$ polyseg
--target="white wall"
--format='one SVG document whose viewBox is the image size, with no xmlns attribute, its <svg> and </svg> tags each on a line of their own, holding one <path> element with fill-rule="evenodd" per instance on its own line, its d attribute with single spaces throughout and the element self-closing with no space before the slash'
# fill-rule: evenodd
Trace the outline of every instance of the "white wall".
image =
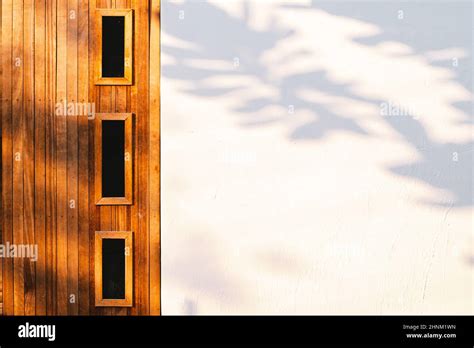
<svg viewBox="0 0 474 348">
<path fill-rule="evenodd" d="M 473 313 L 474 253 L 473 242 L 473 181 L 472 42 L 473 4 L 469 1 L 408 2 L 386 1 L 172 1 L 162 1 L 162 297 L 164 314 L 448 314 Z"/>
</svg>

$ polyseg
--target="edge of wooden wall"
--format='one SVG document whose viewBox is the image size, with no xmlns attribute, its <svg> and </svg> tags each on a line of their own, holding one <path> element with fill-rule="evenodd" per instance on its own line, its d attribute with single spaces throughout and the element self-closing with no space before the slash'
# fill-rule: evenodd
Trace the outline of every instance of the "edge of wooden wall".
<svg viewBox="0 0 474 348">
<path fill-rule="evenodd" d="M 150 173 L 149 199 L 150 215 L 149 219 L 150 233 L 150 315 L 161 315 L 161 282 L 160 278 L 161 274 L 161 260 L 160 237 L 161 232 L 160 217 L 160 110 L 160 9 L 160 0 L 151 0 L 150 15 L 150 100 L 149 112 L 150 124 L 150 146 L 149 151 L 150 155 L 149 159 Z"/>
</svg>

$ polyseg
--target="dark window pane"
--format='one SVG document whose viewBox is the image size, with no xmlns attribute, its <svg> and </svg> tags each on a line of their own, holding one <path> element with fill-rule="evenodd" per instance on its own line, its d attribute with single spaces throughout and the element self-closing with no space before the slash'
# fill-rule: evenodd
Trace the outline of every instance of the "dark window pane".
<svg viewBox="0 0 474 348">
<path fill-rule="evenodd" d="M 125 197 L 125 162 L 124 157 L 125 135 L 125 121 L 117 121 L 102 121 L 102 197 Z"/>
<path fill-rule="evenodd" d="M 120 16 L 102 16 L 102 31 L 103 29 L 102 38 L 102 77 L 124 77 L 124 52 L 125 48 L 124 39 L 125 25 L 125 18 Z"/>
<path fill-rule="evenodd" d="M 125 299 L 125 239 L 102 239 L 102 273 L 103 299 Z"/>
</svg>

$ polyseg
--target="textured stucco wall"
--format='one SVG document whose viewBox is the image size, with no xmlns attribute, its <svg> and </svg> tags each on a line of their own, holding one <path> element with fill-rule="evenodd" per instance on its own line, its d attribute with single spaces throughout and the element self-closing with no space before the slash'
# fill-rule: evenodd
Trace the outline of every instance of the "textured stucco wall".
<svg viewBox="0 0 474 348">
<path fill-rule="evenodd" d="M 362 314 L 473 313 L 473 179 L 472 44 L 473 4 L 469 1 L 398 2 L 394 1 L 162 1 L 162 298 L 164 314 L 331 314 L 354 313 Z"/>
</svg>

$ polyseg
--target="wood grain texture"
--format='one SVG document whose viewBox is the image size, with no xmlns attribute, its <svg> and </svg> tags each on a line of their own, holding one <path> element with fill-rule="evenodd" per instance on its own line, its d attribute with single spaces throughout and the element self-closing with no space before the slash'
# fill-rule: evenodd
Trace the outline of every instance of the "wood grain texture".
<svg viewBox="0 0 474 348">
<path fill-rule="evenodd" d="M 139 155 L 139 159 L 137 163 L 137 182 L 138 196 L 137 200 L 138 208 L 138 218 L 137 241 L 136 246 L 138 265 L 138 279 L 137 284 L 138 288 L 137 299 L 138 315 L 149 315 L 149 217 L 149 190 L 148 186 L 149 168 L 149 112 L 149 59 L 143 59 L 136 62 L 136 72 L 137 80 L 135 86 L 137 91 L 136 95 L 137 101 L 137 119 L 141 120 L 137 124 L 137 150 Z M 148 2 L 142 1 L 136 1 L 136 53 L 138 57 L 149 57 L 149 14 Z"/>
<path fill-rule="evenodd" d="M 23 243 L 27 245 L 35 245 L 34 217 L 35 207 L 35 150 L 34 146 L 35 132 L 35 117 L 34 102 L 35 98 L 34 61 L 34 0 L 24 0 L 24 46 L 23 50 L 24 68 L 24 125 L 23 174 L 24 196 L 24 234 Z M 25 311 L 25 315 L 34 315 L 35 311 L 36 279 L 35 280 L 36 263 L 30 259 L 23 259 L 24 267 L 24 285 L 25 297 L 24 301 Z"/>
<path fill-rule="evenodd" d="M 90 173 L 89 178 L 89 229 L 88 233 L 89 241 L 89 258 L 83 261 L 89 264 L 89 314 L 94 315 L 99 314 L 96 309 L 95 304 L 95 279 L 94 275 L 95 269 L 95 262 L 93 257 L 95 250 L 95 232 L 100 220 L 100 207 L 95 204 L 95 175 L 91 174 L 95 172 L 95 156 L 94 151 L 89 150 L 88 155 L 88 160 Z M 93 64 L 97 43 L 94 39 L 94 34 L 96 30 L 96 21 L 93 20 L 97 6 L 96 0 L 89 0 L 89 37 L 90 41 L 89 50 L 89 76 L 89 101 L 95 105 L 97 111 L 97 102 L 100 95 L 98 87 L 95 86 Z M 95 119 L 88 119 L 88 131 L 89 149 L 93 149 L 95 145 L 94 139 L 95 135 Z"/>
<path fill-rule="evenodd" d="M 71 115 L 68 112 L 67 121 L 67 198 L 68 202 L 67 229 L 67 293 L 68 315 L 78 315 L 78 272 L 79 268 L 78 243 L 78 116 L 77 112 Z M 67 101 L 73 105 L 77 105 L 78 99 L 78 0 L 68 0 L 67 9 L 67 70 L 66 74 L 67 86 Z"/>
<path fill-rule="evenodd" d="M 150 128 L 150 152 L 149 167 L 150 167 L 149 202 L 150 215 L 149 219 L 150 231 L 150 302 L 150 315 L 161 315 L 161 300 L 160 296 L 161 278 L 161 260 L 160 237 L 161 224 L 160 223 L 160 128 L 160 19 L 160 1 L 156 0 L 152 0 L 151 3 L 150 21 L 151 25 L 150 30 L 150 108 L 149 112 Z"/>
<path fill-rule="evenodd" d="M 2 53 L 1 57 L 2 61 L 2 160 L 2 243 L 13 243 L 13 136 L 12 103 L 12 78 L 13 62 L 12 55 L 13 7 L 12 0 L 2 0 Z M 3 313 L 6 315 L 14 315 L 14 275 L 13 260 L 10 258 L 2 259 L 3 265 Z"/>
<path fill-rule="evenodd" d="M 89 210 L 89 162 L 88 155 L 89 151 L 88 124 L 88 117 L 83 116 L 78 118 L 78 146 L 79 150 L 78 159 L 78 166 L 79 170 L 78 177 L 78 251 L 79 255 L 78 284 L 78 293 L 79 315 L 85 315 L 89 314 L 89 260 L 90 255 L 89 234 L 89 221 L 90 217 Z M 89 32 L 88 28 L 89 24 L 89 2 L 87 1 L 79 1 L 78 16 L 78 102 L 85 103 L 89 102 Z"/>
<path fill-rule="evenodd" d="M 56 191 L 57 185 L 56 130 L 56 117 L 55 113 L 56 91 L 56 79 L 57 73 L 56 68 L 57 30 L 57 23 L 56 0 L 46 0 L 46 102 L 46 120 L 45 131 L 46 153 L 46 256 L 46 311 L 47 315 L 53 315 L 57 313 L 57 205 L 57 200 Z"/>
<path fill-rule="evenodd" d="M 13 138 L 13 214 L 13 243 L 22 245 L 24 242 L 24 187 L 23 183 L 24 177 L 24 157 L 25 133 L 24 94 L 23 84 L 24 80 L 24 62 L 23 49 L 24 27 L 23 23 L 24 17 L 24 9 L 22 0 L 13 2 L 13 33 L 15 33 L 15 37 L 12 42 L 12 57 L 13 61 L 12 74 L 12 116 Z M 14 258 L 13 262 L 14 268 L 14 301 L 13 306 L 15 315 L 25 315 L 24 291 L 25 287 L 24 266 L 24 259 L 20 258 Z"/>
<path fill-rule="evenodd" d="M 2 52 L 0 73 L 1 97 L 1 212 L 2 220 L 0 235 L 2 243 L 37 244 L 39 254 L 38 260 L 35 264 L 26 259 L 2 259 L 0 265 L 0 315 L 139 315 L 160 314 L 160 274 L 159 133 L 159 1 L 117 0 L 2 0 L 0 9 L 1 45 Z M 96 172 L 99 167 L 94 153 L 97 143 L 94 117 L 95 113 L 134 115 L 127 123 L 127 149 L 132 160 L 127 163 L 126 205 L 111 205 L 106 201 L 96 204 Z M 130 261 L 134 271 L 130 273 L 133 298 L 131 307 L 95 307 L 95 235 L 96 231 L 132 231 L 134 237 L 133 256 Z M 99 85 L 95 80 L 94 64 L 99 46 L 96 9 L 118 9 L 134 15 L 129 22 L 130 58 L 131 85 Z M 69 103 L 92 106 L 92 114 L 68 113 Z"/>
<path fill-rule="evenodd" d="M 57 315 L 68 315 L 68 269 L 67 265 L 68 255 L 68 225 L 67 168 L 68 156 L 67 149 L 68 144 L 67 139 L 67 115 L 60 114 L 55 116 L 56 128 L 56 144 L 57 172 L 57 246 Z M 56 103 L 64 103 L 67 105 L 67 36 L 67 1 L 58 1 L 57 6 L 57 72 L 56 95 Z"/>
<path fill-rule="evenodd" d="M 132 205 L 130 211 L 130 216 L 131 230 L 136 232 L 135 245 L 134 270 L 136 270 L 133 275 L 134 292 L 135 300 L 138 304 L 138 273 L 140 269 L 138 266 L 138 251 L 139 245 L 138 224 L 139 219 L 138 216 L 138 206 L 137 202 L 139 198 L 138 195 L 138 164 L 133 167 L 133 173 L 134 183 L 133 188 L 135 200 L 135 204 Z M 137 111 L 138 101 L 137 95 L 138 91 L 136 84 L 139 79 L 141 79 L 138 73 L 137 66 L 138 61 L 137 59 L 134 67 L 135 75 L 135 84 L 130 87 L 130 106 L 132 111 Z M 141 115 L 136 112 L 137 121 L 135 126 L 133 129 L 133 139 L 135 151 L 133 153 L 133 163 L 137 164 L 139 159 L 139 154 L 137 146 L 138 134 L 138 124 L 141 123 Z M 137 21 L 139 20 L 137 16 L 137 0 L 131 0 L 131 6 L 135 11 L 134 29 L 135 43 L 135 57 L 138 53 L 137 46 Z M 138 306 L 133 306 L 130 310 L 130 315 L 138 316 Z"/>
<path fill-rule="evenodd" d="M 46 315 L 46 222 L 46 199 L 45 184 L 46 172 L 45 168 L 46 154 L 45 123 L 46 111 L 46 73 L 46 4 L 45 0 L 40 0 L 35 2 L 35 28 L 34 38 L 35 54 L 34 59 L 35 67 L 34 71 L 35 79 L 34 89 L 35 107 L 34 113 L 35 115 L 34 139 L 35 149 L 34 174 L 35 201 L 34 218 L 35 241 L 38 246 L 38 259 L 36 263 L 36 295 L 35 311 L 37 315 Z"/>
</svg>

